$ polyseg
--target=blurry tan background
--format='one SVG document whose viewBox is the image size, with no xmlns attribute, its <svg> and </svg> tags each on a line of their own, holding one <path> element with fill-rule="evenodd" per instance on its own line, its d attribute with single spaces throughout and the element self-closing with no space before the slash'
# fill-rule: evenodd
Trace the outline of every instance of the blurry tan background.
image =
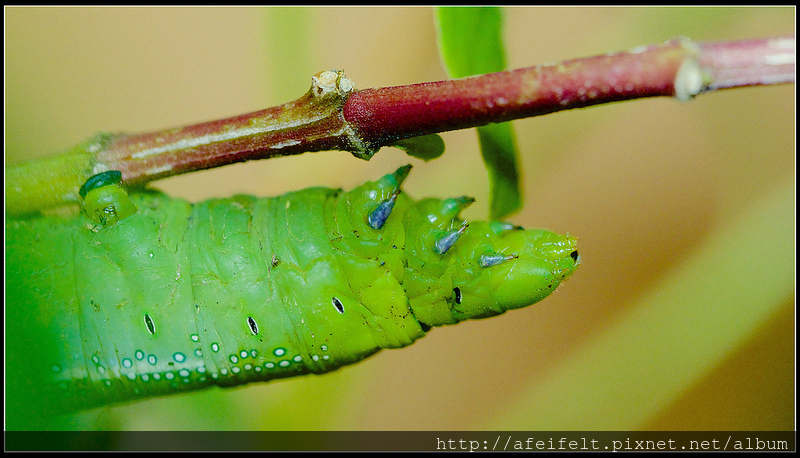
<svg viewBox="0 0 800 458">
<path fill-rule="evenodd" d="M 525 207 L 511 221 L 578 235 L 583 264 L 571 280 L 541 304 L 491 319 L 437 329 L 408 349 L 385 351 L 361 363 L 330 374 L 162 398 L 80 414 L 72 421 L 75 429 L 214 429 L 408 430 L 545 429 L 761 430 L 794 428 L 794 295 L 789 291 L 774 311 L 762 316 L 735 346 L 692 374 L 655 407 L 645 399 L 625 398 L 600 412 L 581 413 L 580 406 L 564 405 L 567 418 L 549 422 L 548 413 L 561 407 L 526 403 L 527 395 L 557 374 L 563 360 L 579 355 L 595 337 L 632 311 L 634 304 L 715 232 L 761 195 L 795 178 L 795 86 L 730 90 L 702 96 L 687 104 L 664 98 L 628 102 L 515 121 L 525 190 Z M 296 99 L 309 88 L 311 74 L 328 69 L 344 69 L 359 88 L 407 84 L 447 78 L 438 58 L 432 9 L 419 7 L 347 8 L 25 8 L 6 8 L 6 161 L 11 162 L 58 152 L 100 131 L 149 131 L 237 115 Z M 508 8 L 506 16 L 507 61 L 509 69 L 621 50 L 683 35 L 698 40 L 730 40 L 792 34 L 795 26 L 793 8 Z M 487 183 L 474 130 L 444 133 L 447 151 L 441 159 L 425 164 L 387 147 L 368 163 L 339 151 L 230 166 L 155 183 L 156 188 L 192 200 L 242 193 L 272 195 L 309 186 L 351 187 L 409 162 L 416 165 L 404 188 L 412 197 L 472 195 L 479 201 L 464 214 L 472 219 L 487 215 Z M 589 397 L 603 397 L 622 388 L 610 380 L 590 388 Z M 623 412 L 636 412 L 628 423 L 617 420 Z M 726 327 L 725 314 L 707 326 Z M 591 364 L 584 368 L 588 376 L 599 369 Z M 763 255 L 788 258 L 788 251 Z M 639 360 L 648 361 L 648 350 L 643 348 Z M 731 303 L 732 312 L 749 304 Z M 674 354 L 676 365 L 688 355 Z"/>
</svg>

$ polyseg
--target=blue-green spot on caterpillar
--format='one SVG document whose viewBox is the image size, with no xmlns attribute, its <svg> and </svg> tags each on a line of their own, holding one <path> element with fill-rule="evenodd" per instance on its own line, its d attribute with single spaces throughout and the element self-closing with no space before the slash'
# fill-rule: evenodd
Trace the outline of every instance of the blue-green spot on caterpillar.
<svg viewBox="0 0 800 458">
<path fill-rule="evenodd" d="M 473 201 L 466 197 L 415 201 L 399 190 L 410 166 L 348 191 L 313 188 L 269 198 L 238 196 L 193 204 L 155 192 L 126 193 L 113 174 L 87 181 L 83 214 L 70 217 L 47 216 L 7 221 L 7 319 L 16 325 L 7 330 L 7 390 L 13 412 L 43 413 L 87 408 L 214 386 L 230 386 L 310 373 L 324 373 L 358 361 L 382 349 L 406 347 L 437 326 L 492 316 L 535 303 L 549 295 L 579 264 L 576 238 L 539 229 L 525 229 L 503 222 L 463 222 L 458 214 Z M 116 218 L 95 221 L 98 213 Z"/>
<path fill-rule="evenodd" d="M 112 170 L 93 175 L 83 184 L 79 190 L 79 195 L 85 199 L 89 191 L 102 187 L 115 184 L 119 184 L 121 181 L 121 172 L 116 170 Z"/>
</svg>

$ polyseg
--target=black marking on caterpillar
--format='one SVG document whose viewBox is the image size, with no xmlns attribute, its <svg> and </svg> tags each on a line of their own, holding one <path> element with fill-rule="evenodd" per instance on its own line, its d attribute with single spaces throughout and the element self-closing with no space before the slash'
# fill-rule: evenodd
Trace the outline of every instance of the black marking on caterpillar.
<svg viewBox="0 0 800 458">
<path fill-rule="evenodd" d="M 152 319 L 149 314 L 145 313 L 143 318 L 144 320 L 145 326 L 147 330 L 151 335 L 155 335 L 155 325 Z"/>
<path fill-rule="evenodd" d="M 7 221 L 7 319 L 16 325 L 7 329 L 7 399 L 25 399 L 10 408 L 42 413 L 80 409 L 218 385 L 229 386 L 309 373 L 323 373 L 357 361 L 384 348 L 407 346 L 436 326 L 495 315 L 540 301 L 574 271 L 579 261 L 576 238 L 538 229 L 525 230 L 504 222 L 463 222 L 458 214 L 473 201 L 469 198 L 412 200 L 399 189 L 411 166 L 349 191 L 313 188 L 270 198 L 239 196 L 193 204 L 153 192 L 127 194 L 111 173 L 86 183 L 82 214 L 72 217 L 42 217 Z"/>
<path fill-rule="evenodd" d="M 453 287 L 454 299 L 454 300 L 456 304 L 460 304 L 462 300 L 461 292 L 459 287 L 455 287 L 454 289 Z"/>
<path fill-rule="evenodd" d="M 258 325 L 252 317 L 248 316 L 247 319 L 247 323 L 250 330 L 253 335 L 258 335 L 259 331 Z"/>
<path fill-rule="evenodd" d="M 344 314 L 344 307 L 342 303 L 338 298 L 334 297 L 332 299 L 332 303 L 333 305 L 340 314 Z"/>
</svg>

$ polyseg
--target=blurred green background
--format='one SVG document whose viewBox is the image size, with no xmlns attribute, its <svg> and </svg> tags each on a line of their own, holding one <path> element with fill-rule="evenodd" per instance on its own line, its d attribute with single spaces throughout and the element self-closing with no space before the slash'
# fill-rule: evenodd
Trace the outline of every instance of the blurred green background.
<svg viewBox="0 0 800 458">
<path fill-rule="evenodd" d="M 794 265 L 795 85 L 731 90 L 702 96 L 687 104 L 665 98 L 627 102 L 515 121 L 523 174 L 524 208 L 511 221 L 578 235 L 583 266 L 552 296 L 538 305 L 490 319 L 438 329 L 407 349 L 388 351 L 333 373 L 155 399 L 76 415 L 67 423 L 75 429 L 180 430 L 794 430 L 795 326 Z M 13 162 L 58 152 L 100 131 L 150 131 L 237 115 L 296 99 L 308 89 L 313 73 L 343 68 L 359 88 L 408 84 L 447 78 L 438 56 L 432 10 L 424 7 L 329 8 L 6 8 L 6 162 Z M 510 69 L 621 50 L 683 36 L 699 40 L 730 40 L 794 34 L 795 8 L 513 8 L 506 9 L 507 62 Z M 442 158 L 427 164 L 410 159 L 398 149 L 386 148 L 368 163 L 338 151 L 235 165 L 156 182 L 154 186 L 192 201 L 240 193 L 271 195 L 310 186 L 351 187 L 408 163 L 416 165 L 404 187 L 411 197 L 473 195 L 478 201 L 463 216 L 483 220 L 488 210 L 487 182 L 474 129 L 443 134 L 448 149 Z"/>
</svg>

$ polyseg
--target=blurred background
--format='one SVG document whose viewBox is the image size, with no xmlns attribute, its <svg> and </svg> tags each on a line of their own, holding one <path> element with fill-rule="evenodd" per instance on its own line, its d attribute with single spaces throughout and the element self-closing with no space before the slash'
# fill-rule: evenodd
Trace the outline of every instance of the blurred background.
<svg viewBox="0 0 800 458">
<path fill-rule="evenodd" d="M 632 101 L 514 121 L 524 178 L 524 209 L 510 220 L 524 226 L 542 227 L 579 236 L 582 266 L 553 296 L 532 307 L 491 318 L 434 330 L 407 349 L 389 351 L 324 376 L 308 376 L 228 389 L 209 390 L 81 413 L 68 420 L 69 428 L 119 430 L 795 430 L 795 296 L 794 277 L 795 85 L 740 89 L 699 96 L 695 101 L 681 103 L 667 98 Z M 359 88 L 417 83 L 447 78 L 439 59 L 432 9 L 423 7 L 331 8 L 6 8 L 6 160 L 9 163 L 56 153 L 101 131 L 148 132 L 247 113 L 299 98 L 309 88 L 311 75 L 326 69 L 343 69 Z M 795 33 L 795 8 L 506 8 L 506 40 L 508 68 L 514 68 L 628 49 L 681 36 L 701 41 L 734 40 Z M 487 178 L 474 129 L 443 134 L 447 149 L 443 157 L 430 163 L 410 159 L 401 151 L 384 147 L 369 163 L 335 151 L 242 164 L 154 182 L 154 186 L 172 195 L 198 201 L 243 192 L 265 197 L 310 186 L 351 187 L 411 162 L 415 167 L 403 188 L 411 197 L 472 195 L 478 200 L 463 216 L 483 220 L 488 213 Z M 763 280 L 746 272 L 752 266 L 732 252 L 715 245 L 727 231 L 743 226 L 757 234 L 734 248 L 768 239 L 754 258 L 772 266 Z M 778 237 L 763 235 L 758 225 L 739 223 L 766 205 L 761 202 L 780 196 L 777 209 L 791 223 Z M 751 279 L 752 296 L 725 296 L 735 286 Z M 715 275 L 727 269 L 745 269 L 728 284 Z M 775 225 L 762 220 L 765 235 Z"/>
</svg>

